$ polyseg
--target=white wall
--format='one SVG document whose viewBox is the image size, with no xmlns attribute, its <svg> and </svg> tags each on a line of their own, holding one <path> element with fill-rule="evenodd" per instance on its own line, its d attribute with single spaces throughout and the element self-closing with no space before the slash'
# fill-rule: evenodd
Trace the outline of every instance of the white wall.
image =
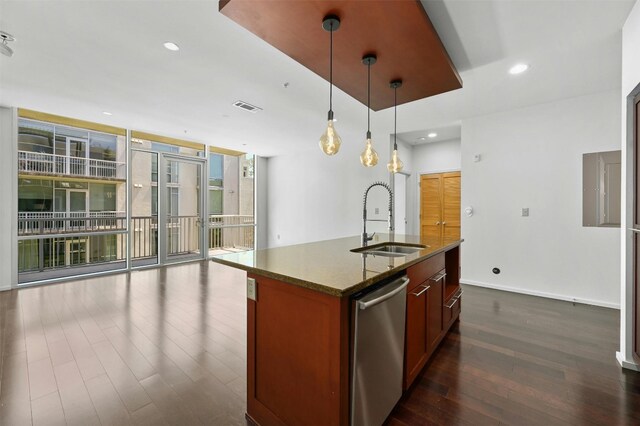
<svg viewBox="0 0 640 426">
<path fill-rule="evenodd" d="M 617 355 L 619 362 L 625 367 L 640 370 L 640 366 L 633 360 L 632 351 L 633 315 L 632 304 L 633 292 L 632 233 L 626 230 L 633 225 L 633 198 L 627 195 L 633 191 L 633 150 L 631 149 L 632 141 L 628 140 L 627 123 L 627 97 L 640 83 L 640 56 L 637 51 L 640 44 L 640 3 L 637 1 L 623 28 L 622 41 L 622 87 L 621 91 L 622 121 L 621 130 L 623 190 L 622 191 L 622 200 L 623 212 L 621 238 L 621 279 L 620 283 L 621 295 L 621 326 L 620 351 Z"/>
<path fill-rule="evenodd" d="M 388 132 L 374 131 L 374 146 L 380 157 L 378 165 L 372 168 L 365 168 L 360 164 L 359 156 L 364 147 L 364 131 L 350 131 L 345 125 L 343 129 L 338 121 L 337 128 L 343 140 L 341 150 L 334 156 L 329 157 L 322 153 L 316 141 L 303 141 L 310 146 L 305 153 L 270 157 L 268 169 L 268 246 L 272 247 L 358 235 L 362 234 L 362 208 L 363 194 L 368 185 L 376 181 L 389 182 L 389 175 L 386 166 L 389 160 L 389 151 Z M 381 188 L 375 188 L 370 191 L 368 214 L 369 218 L 386 219 L 388 194 Z M 368 223 L 367 232 L 384 232 L 387 227 L 385 223 Z M 379 208 L 379 213 L 375 215 L 375 208 Z M 318 129 L 318 137 L 323 129 Z"/>
<path fill-rule="evenodd" d="M 268 221 L 268 158 L 256 156 L 255 159 L 256 164 L 255 168 L 256 214 L 257 235 L 256 236 L 256 248 L 261 249 L 268 247 L 268 232 L 267 234 Z"/>
<path fill-rule="evenodd" d="M 413 165 L 412 174 L 408 182 L 407 189 L 407 197 L 408 211 L 412 212 L 411 227 L 408 227 L 408 232 L 416 235 L 420 235 L 420 222 L 419 218 L 420 210 L 419 186 L 420 174 L 438 173 L 448 171 L 459 171 L 461 168 L 461 141 L 457 139 L 453 140 L 439 142 L 422 144 L 414 146 L 411 154 Z"/>
<path fill-rule="evenodd" d="M 15 109 L 0 107 L 0 145 L 2 149 L 2 156 L 0 156 L 0 179 L 3 183 L 0 187 L 0 216 L 3 220 L 0 220 L 0 248 L 0 291 L 9 289 L 17 283 L 17 192 L 17 117 Z"/>
<path fill-rule="evenodd" d="M 619 91 L 613 90 L 465 120 L 462 124 L 462 207 L 473 206 L 475 213 L 471 219 L 462 214 L 462 280 L 468 283 L 557 298 L 614 307 L 619 306 L 620 253 L 616 248 L 620 246 L 620 229 L 582 227 L 582 153 L 620 149 L 620 112 Z M 530 217 L 520 217 L 523 206 L 530 209 Z M 480 162 L 473 162 L 474 153 L 483 157 Z M 493 266 L 502 270 L 498 276 L 492 273 Z"/>
</svg>

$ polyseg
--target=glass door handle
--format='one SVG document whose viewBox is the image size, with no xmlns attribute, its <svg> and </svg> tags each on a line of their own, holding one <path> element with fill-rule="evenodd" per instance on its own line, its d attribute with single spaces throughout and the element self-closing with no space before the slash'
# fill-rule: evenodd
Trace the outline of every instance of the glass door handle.
<svg viewBox="0 0 640 426">
<path fill-rule="evenodd" d="M 640 229 L 633 228 L 629 228 L 627 229 L 633 232 L 640 233 Z"/>
</svg>

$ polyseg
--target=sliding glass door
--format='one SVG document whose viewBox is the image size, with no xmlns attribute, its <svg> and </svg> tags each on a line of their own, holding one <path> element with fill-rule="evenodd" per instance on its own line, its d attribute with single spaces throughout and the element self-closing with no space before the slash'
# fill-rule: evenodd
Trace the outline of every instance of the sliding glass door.
<svg viewBox="0 0 640 426">
<path fill-rule="evenodd" d="M 163 153 L 161 157 L 160 170 L 160 186 L 164 196 L 161 199 L 161 212 L 160 223 L 161 229 L 165 230 L 162 240 L 162 256 L 164 263 L 204 258 L 203 195 L 203 171 L 204 161 L 193 159 L 182 158 Z"/>
</svg>

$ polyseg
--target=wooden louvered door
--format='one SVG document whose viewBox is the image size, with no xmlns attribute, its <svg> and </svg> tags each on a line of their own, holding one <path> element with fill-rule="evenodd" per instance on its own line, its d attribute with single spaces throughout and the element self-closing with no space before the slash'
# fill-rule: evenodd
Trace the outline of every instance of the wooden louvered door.
<svg viewBox="0 0 640 426">
<path fill-rule="evenodd" d="M 420 182 L 421 228 L 421 235 L 430 238 L 440 238 L 442 231 L 441 220 L 442 212 L 442 179 L 440 174 L 434 174 L 430 175 L 422 175 Z"/>
<path fill-rule="evenodd" d="M 461 204 L 460 200 L 461 180 L 460 172 L 444 173 L 421 175 L 420 184 L 420 203 L 421 235 L 430 238 L 440 238 L 455 239 L 460 238 L 460 214 Z"/>
<path fill-rule="evenodd" d="M 443 199 L 442 206 L 442 230 L 444 238 L 460 239 L 460 233 L 461 221 L 460 217 L 461 205 L 460 197 L 461 185 L 461 179 L 460 172 L 446 173 L 442 174 L 442 195 Z"/>
</svg>

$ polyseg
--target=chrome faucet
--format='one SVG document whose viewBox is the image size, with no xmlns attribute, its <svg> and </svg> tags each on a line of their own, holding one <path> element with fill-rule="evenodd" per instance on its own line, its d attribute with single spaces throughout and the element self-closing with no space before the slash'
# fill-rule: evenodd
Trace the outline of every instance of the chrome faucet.
<svg viewBox="0 0 640 426">
<path fill-rule="evenodd" d="M 388 228 L 390 232 L 393 231 L 393 193 L 388 183 L 379 181 L 373 183 L 366 189 L 364 193 L 363 206 L 363 225 L 362 242 L 362 246 L 366 246 L 368 242 L 372 240 L 375 234 L 375 232 L 369 236 L 366 231 L 366 225 L 367 221 L 384 221 L 379 219 L 367 219 L 367 201 L 368 193 L 373 187 L 377 186 L 381 186 L 385 188 L 389 193 L 388 222 Z"/>
</svg>

